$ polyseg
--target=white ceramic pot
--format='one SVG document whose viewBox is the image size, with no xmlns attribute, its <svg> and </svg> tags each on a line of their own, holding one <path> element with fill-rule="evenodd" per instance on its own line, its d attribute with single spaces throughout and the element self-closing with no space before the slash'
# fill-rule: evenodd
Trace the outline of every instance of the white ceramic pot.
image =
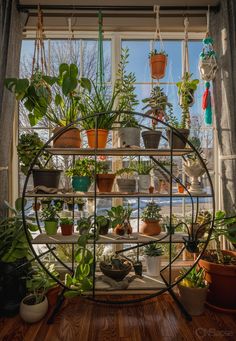
<svg viewBox="0 0 236 341">
<path fill-rule="evenodd" d="M 117 133 L 117 145 L 119 149 L 119 147 L 132 146 L 140 146 L 140 128 L 130 127 L 126 127 L 122 128 L 118 128 Z"/>
<path fill-rule="evenodd" d="M 139 192 L 144 193 L 149 193 L 149 188 L 151 184 L 151 176 L 149 175 L 139 175 L 138 186 L 139 186 L 138 189 L 139 187 Z"/>
<path fill-rule="evenodd" d="M 204 288 L 193 288 L 184 286 L 180 284 L 178 284 L 179 293 L 181 302 L 190 315 L 197 316 L 203 314 L 204 310 L 204 305 L 205 305 L 208 288 L 208 286 Z"/>
<path fill-rule="evenodd" d="M 150 276 L 156 277 L 160 276 L 161 260 L 161 256 L 145 256 L 146 263 L 147 269 L 147 275 Z"/>
<path fill-rule="evenodd" d="M 37 322 L 43 318 L 46 314 L 48 309 L 48 301 L 46 296 L 45 296 L 43 301 L 37 304 L 30 304 L 32 305 L 25 303 L 31 299 L 32 297 L 33 299 L 34 295 L 28 295 L 30 296 L 26 296 L 21 302 L 20 307 L 20 315 L 23 320 L 28 323 L 33 323 Z"/>
<path fill-rule="evenodd" d="M 203 166 L 199 161 L 199 160 L 190 160 L 186 162 L 185 163 L 184 168 L 185 166 L 185 172 L 191 179 L 191 185 L 189 191 L 192 194 L 200 195 L 205 193 L 200 186 L 199 182 L 198 181 L 199 177 L 201 177 L 205 172 L 205 170 Z"/>
</svg>

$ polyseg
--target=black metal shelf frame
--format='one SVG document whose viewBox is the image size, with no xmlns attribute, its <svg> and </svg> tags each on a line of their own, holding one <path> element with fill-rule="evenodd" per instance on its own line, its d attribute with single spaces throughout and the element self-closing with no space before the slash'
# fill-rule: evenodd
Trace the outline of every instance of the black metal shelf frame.
<svg viewBox="0 0 236 341">
<path fill-rule="evenodd" d="M 213 219 L 206 239 L 203 247 L 200 253 L 186 274 L 176 280 L 172 281 L 171 276 L 171 269 L 174 262 L 186 248 L 188 244 L 194 241 L 194 237 L 188 229 L 188 238 L 183 241 L 183 247 L 176 257 L 172 258 L 171 254 L 172 248 L 172 235 L 168 234 L 169 240 L 169 264 L 164 268 L 169 270 L 169 277 L 168 281 L 165 281 L 166 287 L 153 294 L 146 295 L 145 297 L 140 297 L 136 299 L 118 301 L 108 300 L 104 300 L 96 297 L 95 282 L 96 258 L 96 232 L 94 228 L 94 235 L 93 250 L 94 254 L 93 289 L 93 293 L 92 297 L 86 297 L 90 300 L 108 304 L 126 304 L 143 301 L 156 296 L 160 295 L 164 292 L 168 291 L 176 301 L 188 320 L 191 318 L 184 308 L 180 303 L 171 289 L 182 280 L 192 269 L 198 262 L 205 250 L 210 240 L 211 234 L 213 229 L 214 219 Z M 182 141 L 186 142 L 192 152 L 196 154 L 206 173 L 210 186 L 210 192 L 209 196 L 212 200 L 213 218 L 215 211 L 215 205 L 213 184 L 208 170 L 200 154 L 188 140 L 173 127 L 162 121 L 155 119 L 160 124 L 171 131 L 170 138 L 170 152 L 169 154 L 171 162 L 170 171 L 160 164 L 157 159 L 150 155 L 151 160 L 163 168 L 164 171 L 169 175 L 170 183 L 170 207 L 169 211 L 170 217 L 170 226 L 172 223 L 172 219 L 173 199 L 174 195 L 172 185 L 173 180 L 179 183 L 184 187 L 187 195 L 183 197 L 190 197 L 192 208 L 192 223 L 196 222 L 199 200 L 197 197 L 197 209 L 194 214 L 194 198 L 183 183 L 173 175 L 173 157 L 175 153 L 173 149 L 173 134 L 177 135 Z M 27 197 L 27 185 L 34 166 L 39 156 L 49 145 L 52 141 L 63 133 L 72 126 L 79 123 L 87 118 L 94 117 L 96 130 L 96 141 L 98 141 L 97 118 L 107 113 L 96 113 L 72 123 L 65 127 L 49 139 L 38 153 L 32 163 L 30 167 L 24 184 L 22 196 L 23 198 Z M 44 270 L 59 284 L 63 287 L 63 291 L 71 288 L 67 288 L 64 282 L 52 275 L 44 265 L 43 261 L 38 256 L 32 244 L 29 236 L 27 232 L 26 218 L 24 208 L 22 206 L 24 228 L 29 245 L 35 258 Z M 95 183 L 93 196 L 94 200 L 94 216 L 96 219 L 97 209 L 97 199 L 99 195 L 96 188 L 96 177 L 94 174 L 94 181 Z M 143 118 L 151 118 L 148 115 L 135 112 L 126 112 L 126 114 L 139 116 Z M 138 244 L 131 248 L 138 250 L 140 246 L 147 245 L 157 241 L 150 241 L 144 244 L 136 243 Z M 71 270 L 56 256 L 58 261 L 73 274 L 74 266 L 74 258 Z M 98 156 L 100 155 L 100 151 L 95 148 L 93 155 L 96 161 Z M 143 195 L 137 195 L 138 202 L 138 206 L 140 209 L 140 199 Z M 125 253 L 130 247 L 116 252 L 119 253 Z M 39 195 L 35 195 L 35 202 L 37 202 Z M 39 226 L 37 211 L 36 210 L 36 219 Z M 111 112 L 119 114 L 118 110 Z M 75 199 L 76 193 L 71 196 Z M 45 245 L 49 250 L 49 244 Z M 95 167 L 95 175 L 96 173 L 96 165 Z M 72 161 L 75 161 L 74 156 Z M 39 225 L 40 232 L 42 231 Z M 159 197 L 154 195 L 153 195 L 153 197 Z"/>
</svg>

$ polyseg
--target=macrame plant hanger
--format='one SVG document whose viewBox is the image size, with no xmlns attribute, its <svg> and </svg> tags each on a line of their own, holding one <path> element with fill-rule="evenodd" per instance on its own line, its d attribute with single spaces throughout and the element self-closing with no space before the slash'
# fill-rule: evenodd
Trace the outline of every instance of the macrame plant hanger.
<svg viewBox="0 0 236 341">
<path fill-rule="evenodd" d="M 35 78 L 35 76 L 39 73 L 41 73 L 41 75 L 47 74 L 48 70 L 46 62 L 46 57 L 44 43 L 44 38 L 43 17 L 43 13 L 38 4 L 38 16 L 37 25 L 36 36 L 34 46 L 34 51 L 32 64 L 31 79 Z"/>
<path fill-rule="evenodd" d="M 163 51 L 164 51 L 164 46 L 161 33 L 160 26 L 160 6 L 158 5 L 154 5 L 154 10 L 153 8 L 155 15 L 156 13 L 156 29 L 154 34 L 154 38 L 153 42 L 155 47 L 155 43 L 158 43 L 159 40 L 160 46 L 160 50 Z"/>
<path fill-rule="evenodd" d="M 104 62 L 103 43 L 103 19 L 101 11 L 99 11 L 98 15 L 99 27 L 98 46 L 97 61 L 96 80 L 96 85 L 99 90 L 105 95 L 105 83 L 104 78 L 105 80 L 104 71 Z"/>
<path fill-rule="evenodd" d="M 188 41 L 188 33 L 189 21 L 188 17 L 185 17 L 184 20 L 184 38 L 183 57 L 183 62 L 182 75 L 182 79 L 185 79 L 187 72 L 189 75 L 190 71 L 189 62 Z M 187 126 L 191 127 L 190 126 L 190 114 L 188 111 L 188 116 L 186 119 L 187 122 Z M 192 100 L 194 100 L 194 98 L 192 94 L 190 93 L 187 95 L 192 97 Z M 182 99 L 180 96 L 180 106 L 182 106 Z"/>
<path fill-rule="evenodd" d="M 210 83 L 215 77 L 218 67 L 217 65 L 216 54 L 213 47 L 213 40 L 210 36 L 209 32 L 210 20 L 210 6 L 208 6 L 207 19 L 207 30 L 205 36 L 203 40 L 203 47 L 202 51 L 200 55 L 199 64 L 199 70 L 201 79 L 205 81 L 205 85 L 206 89 L 203 95 L 202 102 L 202 108 L 204 111 L 204 116 L 205 124 L 210 125 L 212 124 L 212 104 L 210 88 Z"/>
</svg>

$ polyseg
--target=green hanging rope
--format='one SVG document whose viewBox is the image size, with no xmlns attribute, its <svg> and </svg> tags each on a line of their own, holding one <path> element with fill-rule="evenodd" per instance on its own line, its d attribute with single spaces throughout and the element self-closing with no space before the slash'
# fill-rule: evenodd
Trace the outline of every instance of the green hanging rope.
<svg viewBox="0 0 236 341">
<path fill-rule="evenodd" d="M 97 63 L 96 78 L 96 82 L 97 88 L 99 84 L 100 91 L 101 89 L 102 91 L 105 89 L 104 76 L 104 63 L 103 44 L 103 20 L 101 11 L 100 10 L 98 14 L 99 24 L 99 28 L 98 47 L 98 54 Z"/>
</svg>

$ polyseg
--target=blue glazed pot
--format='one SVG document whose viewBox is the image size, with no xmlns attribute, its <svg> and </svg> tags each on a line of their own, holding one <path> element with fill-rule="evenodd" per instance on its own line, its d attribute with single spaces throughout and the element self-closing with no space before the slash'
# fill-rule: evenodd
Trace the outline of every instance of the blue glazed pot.
<svg viewBox="0 0 236 341">
<path fill-rule="evenodd" d="M 74 191 L 76 191 L 87 192 L 91 184 L 91 180 L 90 177 L 86 176 L 73 176 L 72 181 L 72 186 Z"/>
</svg>

